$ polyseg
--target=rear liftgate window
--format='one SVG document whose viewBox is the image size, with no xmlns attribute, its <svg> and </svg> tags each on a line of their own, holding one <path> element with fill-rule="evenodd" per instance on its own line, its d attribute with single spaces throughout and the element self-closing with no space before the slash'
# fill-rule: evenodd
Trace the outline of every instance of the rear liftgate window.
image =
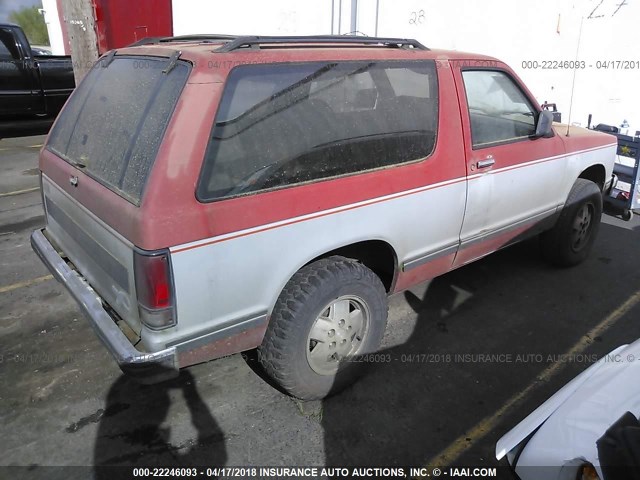
<svg viewBox="0 0 640 480">
<path fill-rule="evenodd" d="M 185 62 L 179 62 L 167 73 L 163 73 L 169 62 L 167 58 L 116 56 L 106 68 L 101 61 L 91 70 L 69 100 L 50 136 L 47 148 L 69 162 L 81 168 L 87 174 L 134 204 L 139 204 L 144 186 L 154 161 L 165 130 L 190 70 Z"/>
<path fill-rule="evenodd" d="M 208 201 L 348 174 L 386 167 L 424 158 L 432 153 L 436 139 L 438 92 L 436 71 L 434 61 L 413 61 L 409 62 L 356 62 L 255 65 L 237 67 L 230 73 L 215 121 L 198 188 L 198 199 Z"/>
</svg>

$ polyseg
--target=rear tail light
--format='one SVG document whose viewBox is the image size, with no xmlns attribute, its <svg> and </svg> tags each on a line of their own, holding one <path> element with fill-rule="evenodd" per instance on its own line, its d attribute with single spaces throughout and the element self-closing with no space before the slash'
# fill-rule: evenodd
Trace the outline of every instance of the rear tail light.
<svg viewBox="0 0 640 480">
<path fill-rule="evenodd" d="M 166 329 L 175 325 L 177 321 L 175 311 L 175 298 L 172 279 L 170 259 L 168 251 L 147 252 L 135 250 L 134 255 L 134 268 L 136 291 L 140 318 L 143 324 L 154 330 Z"/>
</svg>

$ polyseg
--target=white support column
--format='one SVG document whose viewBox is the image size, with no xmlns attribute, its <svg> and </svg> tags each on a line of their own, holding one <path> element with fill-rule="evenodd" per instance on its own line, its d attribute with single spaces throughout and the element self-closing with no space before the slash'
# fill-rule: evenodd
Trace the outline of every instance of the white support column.
<svg viewBox="0 0 640 480">
<path fill-rule="evenodd" d="M 51 48 L 53 55 L 66 55 L 61 23 L 56 0 L 42 0 L 42 4 L 43 6 L 42 11 L 47 29 Z"/>
</svg>

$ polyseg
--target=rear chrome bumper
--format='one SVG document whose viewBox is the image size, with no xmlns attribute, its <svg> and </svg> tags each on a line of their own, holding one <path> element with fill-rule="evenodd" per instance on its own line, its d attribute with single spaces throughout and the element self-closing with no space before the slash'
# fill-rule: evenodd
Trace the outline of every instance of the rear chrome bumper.
<svg viewBox="0 0 640 480">
<path fill-rule="evenodd" d="M 101 299 L 85 279 L 78 274 L 60 255 L 44 234 L 44 230 L 35 230 L 31 236 L 31 244 L 33 249 L 57 280 L 64 285 L 76 301 L 100 340 L 109 351 L 125 374 L 138 378 L 145 383 L 152 383 L 162 381 L 177 376 L 179 367 L 176 347 L 170 347 L 160 351 L 151 353 L 141 352 L 136 349 L 104 308 Z"/>
</svg>

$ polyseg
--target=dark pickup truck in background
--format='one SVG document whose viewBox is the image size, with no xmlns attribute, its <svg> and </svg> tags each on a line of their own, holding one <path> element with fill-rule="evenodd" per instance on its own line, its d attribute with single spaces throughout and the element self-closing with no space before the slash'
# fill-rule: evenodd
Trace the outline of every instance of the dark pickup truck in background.
<svg viewBox="0 0 640 480">
<path fill-rule="evenodd" d="M 0 137 L 5 136 L 7 132 L 34 122 L 51 123 L 58 113 L 75 87 L 72 62 L 70 56 L 35 55 L 22 29 L 17 24 L 0 24 Z"/>
</svg>

